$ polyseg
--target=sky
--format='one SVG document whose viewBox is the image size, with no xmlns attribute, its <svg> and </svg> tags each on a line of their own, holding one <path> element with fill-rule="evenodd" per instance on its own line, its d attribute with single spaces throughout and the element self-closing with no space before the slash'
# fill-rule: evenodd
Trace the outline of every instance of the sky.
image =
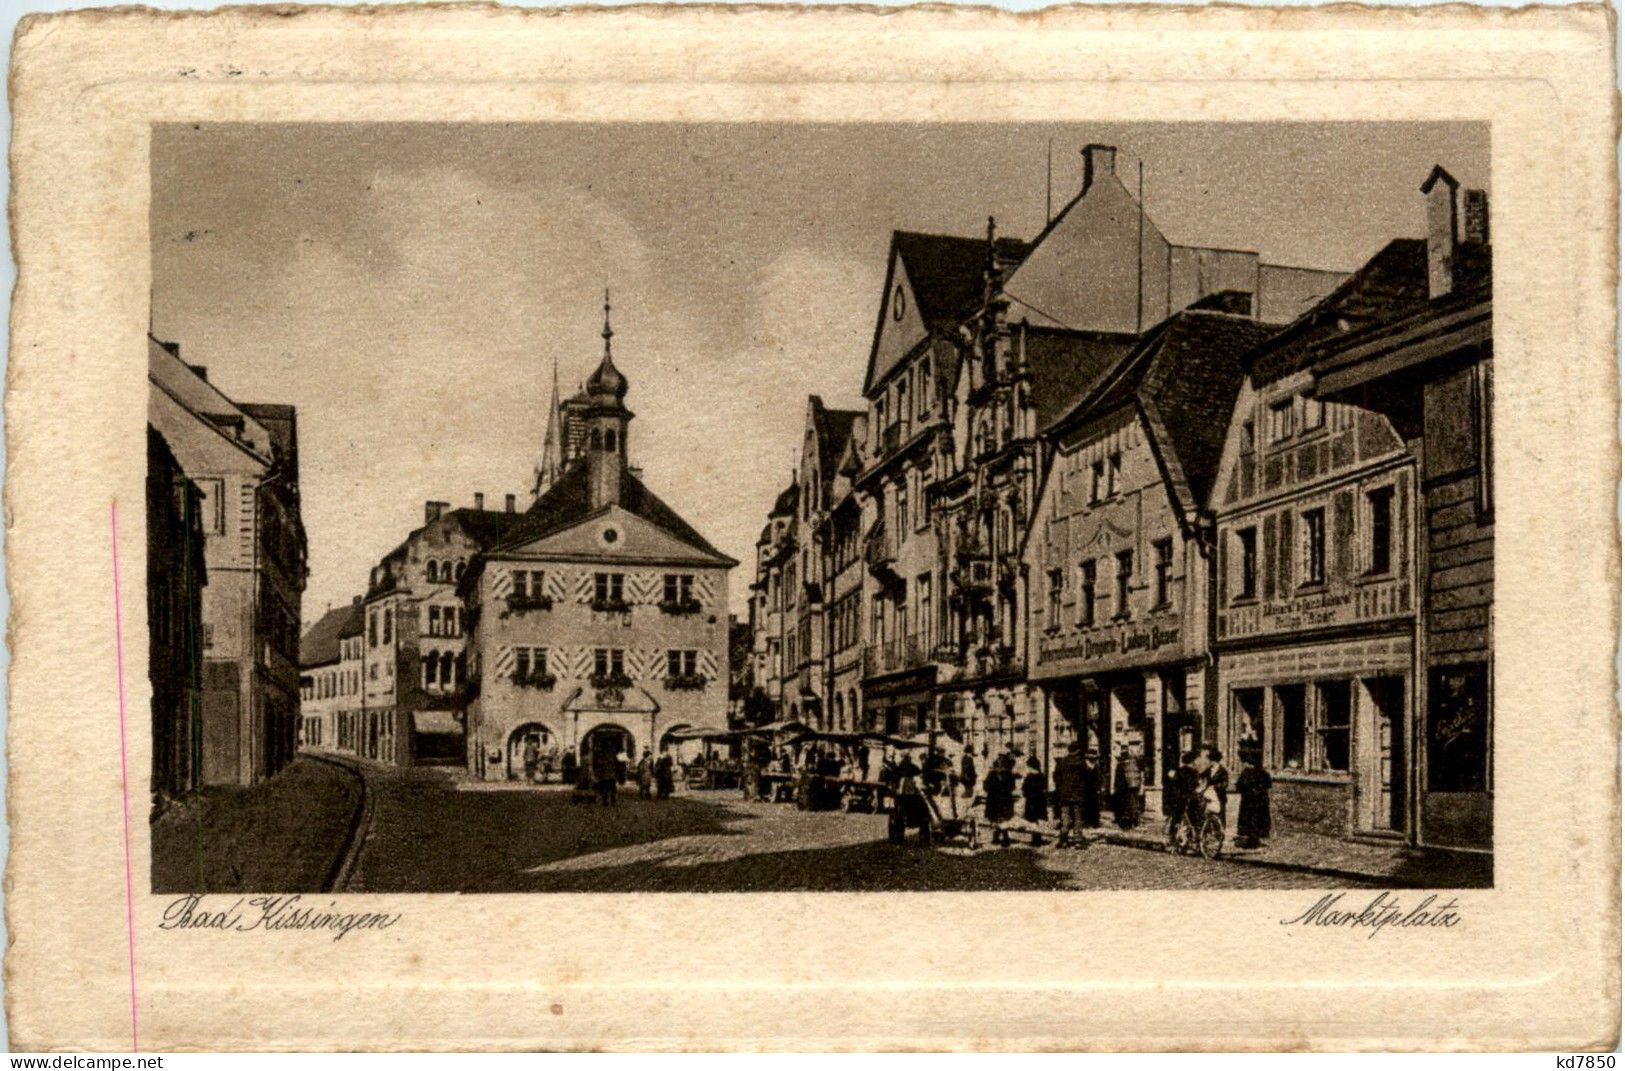
<svg viewBox="0 0 1625 1071">
<path fill-rule="evenodd" d="M 152 146 L 153 330 L 238 401 L 289 403 L 298 408 L 302 505 L 312 568 L 303 608 L 306 624 L 365 589 L 369 568 L 422 522 L 425 499 L 470 506 L 477 490 L 494 509 L 512 492 L 525 507 L 543 441 L 554 363 L 568 395 L 600 360 L 604 289 L 612 292 L 615 360 L 630 381 L 630 455 L 649 485 L 722 551 L 742 561 L 730 580 L 732 609 L 743 611 L 755 542 L 775 494 L 788 483 L 812 392 L 832 405 L 857 407 L 894 228 L 981 236 L 992 214 L 1002 235 L 1031 239 L 1044 225 L 1047 172 L 1056 209 L 1078 192 L 1083 144 L 1112 143 L 1130 189 L 1143 161 L 1147 212 L 1172 242 L 1255 250 L 1272 262 L 1352 271 L 1391 238 L 1424 233 L 1420 184 L 1436 162 L 1470 187 L 1490 188 L 1488 126 L 1474 124 L 1309 124 L 869 125 L 741 124 L 173 124 L 154 127 Z"/>
</svg>

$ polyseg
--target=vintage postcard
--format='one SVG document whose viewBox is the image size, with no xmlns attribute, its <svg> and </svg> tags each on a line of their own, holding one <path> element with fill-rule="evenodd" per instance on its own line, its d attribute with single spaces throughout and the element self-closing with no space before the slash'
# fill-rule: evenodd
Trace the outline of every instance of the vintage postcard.
<svg viewBox="0 0 1625 1071">
<path fill-rule="evenodd" d="M 14 43 L 13 219 L 18 267 L 7 386 L 7 544 L 12 616 L 7 1002 L 19 1049 L 1591 1049 L 1616 1045 L 1619 1009 L 1618 565 L 1614 25 L 1605 9 L 977 10 L 283 8 L 177 15 L 129 9 L 27 20 Z"/>
</svg>

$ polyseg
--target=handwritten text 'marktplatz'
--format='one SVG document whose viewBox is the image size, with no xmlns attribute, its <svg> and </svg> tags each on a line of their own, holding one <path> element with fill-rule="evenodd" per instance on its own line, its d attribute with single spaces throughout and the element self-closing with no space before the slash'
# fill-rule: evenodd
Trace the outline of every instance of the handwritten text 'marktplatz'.
<svg viewBox="0 0 1625 1071">
<path fill-rule="evenodd" d="M 1298 925 L 1323 927 L 1370 928 L 1368 939 L 1387 928 L 1449 928 L 1460 924 L 1459 906 L 1453 897 L 1443 904 L 1436 904 L 1437 895 L 1428 895 L 1408 911 L 1392 893 L 1382 892 L 1360 909 L 1351 909 L 1341 906 L 1345 893 L 1327 894 L 1297 917 L 1279 920 L 1282 926 Z"/>
</svg>

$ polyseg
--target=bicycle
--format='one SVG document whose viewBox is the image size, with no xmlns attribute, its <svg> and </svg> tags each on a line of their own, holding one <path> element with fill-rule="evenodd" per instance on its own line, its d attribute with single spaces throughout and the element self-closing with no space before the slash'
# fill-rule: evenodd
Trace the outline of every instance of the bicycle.
<svg viewBox="0 0 1625 1071">
<path fill-rule="evenodd" d="M 1196 854 L 1208 860 L 1218 859 L 1223 851 L 1225 832 L 1219 810 L 1217 796 L 1210 790 L 1198 801 L 1193 801 L 1181 817 L 1170 839 L 1170 848 L 1176 852 Z M 1193 821 L 1192 812 L 1200 813 L 1199 821 Z"/>
</svg>

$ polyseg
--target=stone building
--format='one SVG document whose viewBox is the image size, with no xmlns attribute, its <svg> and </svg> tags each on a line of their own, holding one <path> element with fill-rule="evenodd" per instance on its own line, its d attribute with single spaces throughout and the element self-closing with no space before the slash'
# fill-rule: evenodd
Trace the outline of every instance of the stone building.
<svg viewBox="0 0 1625 1071">
<path fill-rule="evenodd" d="M 179 345 L 149 337 L 149 424 L 166 443 L 176 464 L 199 491 L 205 565 L 209 581 L 202 591 L 202 707 L 197 746 L 197 780 L 203 784 L 253 785 L 279 771 L 295 754 L 299 721 L 299 669 L 300 606 L 307 576 L 306 539 L 300 513 L 297 423 L 293 407 L 235 402 L 210 382 L 206 369 L 182 362 Z"/>
<path fill-rule="evenodd" d="M 329 610 L 302 635 L 300 646 L 301 690 L 301 725 L 299 742 L 301 749 L 324 751 L 349 750 L 353 732 L 351 712 L 360 708 L 364 667 L 363 654 L 365 612 L 362 596 L 356 596 L 351 603 Z"/>
<path fill-rule="evenodd" d="M 1227 752 L 1258 748 L 1275 779 L 1274 812 L 1279 826 L 1328 833 L 1405 834 L 1410 791 L 1417 541 L 1412 517 L 1418 499 L 1414 458 L 1388 419 L 1378 413 L 1316 396 L 1312 368 L 1323 348 L 1362 334 L 1428 301 L 1426 243 L 1400 238 L 1389 243 L 1350 278 L 1254 354 L 1232 418 L 1213 498 L 1218 546 L 1213 647 L 1218 669 L 1220 737 Z"/>
<path fill-rule="evenodd" d="M 1272 330 L 1245 316 L 1210 310 L 1187 310 L 1168 319 L 1093 384 L 1079 403 L 1043 431 L 1047 472 L 1024 548 L 1028 589 L 1027 672 L 1047 702 L 1041 753 L 1047 766 L 1075 739 L 1099 749 L 1109 786 L 1121 761 L 1137 763 L 1144 772 L 1148 803 L 1157 806 L 1162 785 L 1185 751 L 1211 736 L 1213 672 L 1208 653 L 1209 582 L 1213 557 L 1212 519 L 1206 506 L 1247 353 Z"/>
<path fill-rule="evenodd" d="M 473 557 L 516 529 L 521 521 L 513 495 L 507 495 L 503 511 L 486 510 L 483 494 L 476 494 L 473 508 L 452 509 L 443 501 L 425 502 L 424 522 L 373 568 L 365 597 L 362 701 L 340 714 L 338 731 L 342 749 L 371 760 L 400 765 L 440 762 L 462 765 L 466 754 L 464 715 L 470 681 L 465 608 L 456 588 Z"/>
<path fill-rule="evenodd" d="M 1492 304 L 1488 201 L 1482 191 L 1462 190 L 1448 172 L 1436 167 L 1421 189 L 1427 201 L 1426 300 L 1411 300 L 1365 330 L 1324 340 L 1313 365 L 1315 395 L 1329 404 L 1347 404 L 1384 415 L 1417 459 L 1418 496 L 1411 517 L 1418 618 L 1412 686 L 1415 724 L 1407 734 L 1413 756 L 1409 788 L 1413 807 L 1409 829 L 1413 842 L 1428 847 L 1489 852 L 1493 843 L 1493 674 L 1494 498 L 1492 482 Z"/>
<path fill-rule="evenodd" d="M 146 517 L 147 523 L 147 610 L 149 626 L 148 678 L 152 691 L 152 796 L 155 807 L 195 790 L 201 784 L 203 627 L 202 593 L 207 581 L 202 493 L 183 471 L 161 435 L 149 425 L 147 435 Z"/>
<path fill-rule="evenodd" d="M 597 754 L 655 752 L 670 744 L 677 729 L 725 729 L 728 709 L 728 572 L 737 562 L 719 552 L 645 486 L 628 464 L 628 382 L 612 362 L 607 301 L 603 359 L 584 387 L 579 415 L 585 447 L 500 540 L 472 556 L 458 586 L 470 635 L 470 676 L 477 688 L 467 707 L 468 769 L 474 777 L 495 780 L 521 776 L 525 742 L 575 750 L 586 760 Z"/>
<path fill-rule="evenodd" d="M 751 587 L 752 653 L 756 671 L 752 708 L 769 721 L 800 717 L 800 709 L 792 678 L 795 674 L 790 646 L 794 642 L 793 583 L 800 562 L 797 553 L 802 538 L 799 522 L 800 486 L 793 480 L 776 498 L 756 545 L 756 574 Z"/>
</svg>

